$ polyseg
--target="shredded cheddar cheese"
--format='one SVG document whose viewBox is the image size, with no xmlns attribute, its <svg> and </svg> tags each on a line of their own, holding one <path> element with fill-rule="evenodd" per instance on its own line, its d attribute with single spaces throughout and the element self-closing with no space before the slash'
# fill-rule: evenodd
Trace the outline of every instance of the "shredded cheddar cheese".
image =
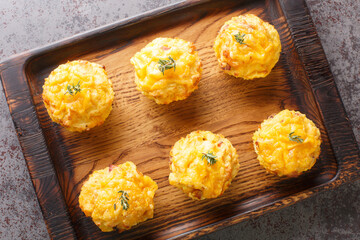
<svg viewBox="0 0 360 240">
<path fill-rule="evenodd" d="M 141 51 L 136 53 L 131 59 L 131 63 L 135 66 L 135 81 L 138 90 L 151 99 L 154 99 L 157 104 L 168 104 L 174 101 L 186 99 L 194 90 L 198 88 L 198 84 L 201 76 L 202 69 L 200 60 L 193 44 L 187 41 L 177 38 L 156 38 L 144 47 Z M 165 69 L 165 61 L 169 61 L 168 65 Z"/>
<path fill-rule="evenodd" d="M 200 200 L 208 198 L 215 198 L 221 195 L 229 186 L 232 180 L 236 175 L 240 167 L 238 157 L 236 150 L 232 145 L 229 140 L 219 134 L 214 134 L 209 131 L 196 131 L 189 134 L 175 143 L 170 153 L 170 168 L 171 172 L 169 176 L 169 180 L 170 184 L 175 186 L 184 191 L 190 197 L 195 200 Z"/>
<path fill-rule="evenodd" d="M 303 172 L 309 170 L 315 163 L 320 153 L 321 137 L 319 129 L 315 125 L 315 124 L 304 115 L 296 111 L 283 110 L 273 117 L 270 117 L 262 123 L 260 128 L 253 134 L 253 141 L 255 150 L 258 155 L 258 159 L 260 163 L 268 172 L 282 176 L 297 176 Z"/>
<path fill-rule="evenodd" d="M 121 165 L 108 167 L 102 170 L 94 171 L 82 187 L 79 199 L 79 203 L 80 207 L 87 217 L 91 217 L 94 222 L 102 231 L 106 232 L 113 231 L 115 227 L 120 232 L 130 229 L 133 226 L 148 219 L 153 217 L 154 205 L 153 200 L 155 192 L 158 188 L 156 183 L 149 177 L 137 171 L 135 164 L 131 162 L 127 162 Z M 126 203 L 122 202 L 125 198 Z"/>
<path fill-rule="evenodd" d="M 59 66 L 46 78 L 43 87 L 43 100 L 48 113 L 53 121 L 60 124 L 70 131 L 76 131 L 81 132 L 102 124 L 111 112 L 114 95 L 111 82 L 108 78 L 106 73 L 104 67 L 98 64 L 80 60 L 66 63 Z"/>
<path fill-rule="evenodd" d="M 220 30 L 217 36 L 213 47 L 220 66 L 227 74 L 248 80 L 256 78 L 262 78 L 267 76 L 278 61 L 280 56 L 281 46 L 279 35 L 275 28 L 271 25 L 252 14 L 247 14 L 233 18 L 225 23 Z"/>
</svg>

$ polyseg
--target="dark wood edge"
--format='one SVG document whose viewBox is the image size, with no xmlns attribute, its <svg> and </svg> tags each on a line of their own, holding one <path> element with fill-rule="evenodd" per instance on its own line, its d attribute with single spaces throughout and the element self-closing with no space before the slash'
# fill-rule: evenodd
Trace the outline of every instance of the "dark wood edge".
<svg viewBox="0 0 360 240">
<path fill-rule="evenodd" d="M 332 183 L 334 187 L 344 182 L 356 180 L 360 178 L 360 151 L 349 120 L 339 93 L 319 37 L 307 6 L 305 0 L 298 1 L 286 0 L 280 0 L 281 6 L 292 35 L 295 40 L 295 45 L 300 59 L 303 63 L 304 69 L 307 74 L 319 111 L 321 114 L 335 155 L 338 163 L 338 172 Z M 304 16 L 308 16 L 307 20 L 298 21 Z M 307 47 L 311 44 L 311 48 Z"/>
<path fill-rule="evenodd" d="M 41 129 L 32 99 L 29 87 L 23 70 L 25 62 L 22 58 L 17 58 L 0 65 L 0 77 L 2 81 L 5 94 L 10 111 L 21 147 L 30 175 L 47 227 L 49 234 L 52 239 L 75 239 L 76 235 L 72 226 L 63 195 L 55 170 L 52 164 L 46 164 L 52 162 L 43 133 Z M 58 224 L 61 221 L 61 225 Z"/>
<path fill-rule="evenodd" d="M 95 35 L 100 35 L 108 31 L 141 22 L 157 16 L 206 2 L 212 0 L 191 0 L 155 10 L 83 33 L 75 36 L 38 49 L 31 50 L 11 58 L 0 64 L 0 77 L 2 81 L 10 111 L 38 198 L 50 236 L 54 239 L 75 239 L 76 236 L 72 226 L 54 168 L 43 169 L 43 165 L 33 164 L 34 160 L 52 162 L 40 127 L 30 93 L 29 87 L 23 70 L 31 59 L 44 53 L 55 50 L 66 45 L 74 45 L 79 42 Z M 334 150 L 339 166 L 339 171 L 332 181 L 316 188 L 296 194 L 253 211 L 230 218 L 180 235 L 174 238 L 190 239 L 240 222 L 245 219 L 261 215 L 265 212 L 271 212 L 306 198 L 322 190 L 331 188 L 347 181 L 359 179 L 359 150 L 342 102 L 338 92 L 327 61 L 318 61 L 318 59 L 326 59 L 322 46 L 304 0 L 293 1 L 289 0 L 279 0 L 293 37 L 305 35 L 311 35 L 311 39 L 296 38 L 295 45 L 306 71 L 326 127 L 332 146 L 337 146 Z M 39 149 L 47 149 L 35 155 L 28 148 L 28 139 L 38 139 Z M 306 15 L 310 17 L 300 25 L 296 20 L 301 17 Z M 13 92 L 15 86 L 18 87 L 22 84 L 23 92 L 19 93 Z M 17 76 L 6 76 L 9 69 L 18 73 Z M 26 113 L 28 117 L 24 118 L 18 113 L 22 113 L 29 106 L 30 111 Z M 316 46 L 310 52 L 306 47 L 310 42 Z M 55 196 L 45 201 L 41 201 L 43 195 L 50 196 Z M 51 203 L 52 207 L 54 202 L 58 202 L 57 209 L 48 208 Z M 21 100 L 27 104 L 20 107 L 15 104 Z M 61 218 L 64 225 L 55 225 Z M 49 195 L 43 189 L 49 189 Z"/>
</svg>

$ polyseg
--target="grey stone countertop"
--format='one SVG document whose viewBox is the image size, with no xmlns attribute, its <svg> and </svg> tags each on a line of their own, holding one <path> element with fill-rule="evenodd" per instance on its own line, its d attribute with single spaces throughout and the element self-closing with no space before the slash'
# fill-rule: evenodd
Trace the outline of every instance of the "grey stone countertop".
<svg viewBox="0 0 360 240">
<path fill-rule="evenodd" d="M 178 0 L 0 0 L 0 59 L 3 60 L 11 55 L 33 48 L 42 46 L 63 38 L 155 8 L 180 1 Z M 208 239 L 360 239 L 360 182 L 351 183 L 345 184 L 333 190 L 322 192 L 310 198 L 284 209 L 255 218 L 199 238 L 203 240 Z M 360 0 L 306 0 L 323 46 L 358 142 L 360 138 L 360 79 Z M 49 237 L 19 144 L 1 85 L 0 86 L 0 239 L 48 239 Z"/>
</svg>

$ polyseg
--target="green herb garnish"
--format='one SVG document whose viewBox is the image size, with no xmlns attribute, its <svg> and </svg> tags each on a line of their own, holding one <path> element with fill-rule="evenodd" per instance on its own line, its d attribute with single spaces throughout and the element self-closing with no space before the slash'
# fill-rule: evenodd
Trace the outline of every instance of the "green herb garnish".
<svg viewBox="0 0 360 240">
<path fill-rule="evenodd" d="M 121 190 L 117 192 L 122 194 L 119 199 L 121 202 L 121 204 L 124 210 L 127 210 L 129 208 L 129 204 L 128 202 L 129 198 L 128 198 L 129 196 L 127 192 L 122 190 Z M 114 208 L 116 211 L 116 206 L 114 203 Z"/>
<path fill-rule="evenodd" d="M 71 84 L 73 85 L 68 84 L 70 85 L 67 85 L 67 90 L 64 95 L 67 93 L 68 93 L 73 96 L 75 93 L 75 95 L 79 92 L 81 92 L 80 84 L 80 80 L 77 84 L 78 85 Z"/>
<path fill-rule="evenodd" d="M 174 72 L 176 68 L 176 63 L 174 59 L 170 56 L 167 58 L 170 60 L 159 59 L 158 63 L 159 63 L 158 69 L 159 67 L 159 69 L 163 74 L 164 75 L 165 70 L 167 70 L 173 68 L 174 68 Z"/>
<path fill-rule="evenodd" d="M 289 140 L 300 143 L 303 143 L 304 140 L 299 136 L 297 135 L 291 135 L 295 133 L 293 132 L 291 132 L 289 135 Z"/>
<path fill-rule="evenodd" d="M 234 34 L 235 40 L 239 43 L 241 44 L 239 45 L 246 44 L 244 42 L 244 38 L 246 34 L 240 34 L 240 32 L 236 33 L 238 34 Z"/>
<path fill-rule="evenodd" d="M 214 164 L 217 162 L 216 157 L 218 156 L 213 155 L 213 152 L 212 154 L 209 150 L 209 152 L 205 154 L 206 153 L 201 153 L 203 154 L 202 157 L 202 161 L 205 157 L 209 165 L 213 165 Z"/>
</svg>

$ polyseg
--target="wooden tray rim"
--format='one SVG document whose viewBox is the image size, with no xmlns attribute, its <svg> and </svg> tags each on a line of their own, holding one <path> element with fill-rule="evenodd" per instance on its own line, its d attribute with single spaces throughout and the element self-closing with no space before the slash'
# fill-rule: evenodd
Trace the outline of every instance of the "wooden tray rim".
<svg viewBox="0 0 360 240">
<path fill-rule="evenodd" d="M 307 22 L 308 27 L 292 28 L 293 24 L 289 20 L 288 14 L 285 4 L 286 0 L 279 0 L 293 39 L 295 35 L 303 31 L 310 30 L 316 33 L 311 38 L 319 51 L 308 55 L 323 58 L 326 63 L 323 67 L 322 74 L 327 76 L 313 77 L 318 76 L 311 67 L 311 63 L 307 57 L 300 53 L 307 52 L 300 39 L 294 42 L 306 72 L 321 114 L 339 167 L 336 176 L 330 181 L 314 188 L 303 191 L 253 210 L 179 235 L 174 238 L 188 239 L 199 236 L 240 222 L 251 217 L 255 217 L 281 208 L 307 198 L 320 191 L 332 188 L 346 182 L 355 180 L 360 178 L 360 171 L 353 171 L 360 168 L 359 158 L 360 154 L 352 129 L 325 55 L 314 25 L 310 16 Z M 11 88 L 11 81 L 21 82 L 25 81 L 30 102 L 34 108 L 28 83 L 24 72 L 27 65 L 32 59 L 44 53 L 50 52 L 67 45 L 75 45 L 79 42 L 98 35 L 104 34 L 109 31 L 145 21 L 166 14 L 207 2 L 212 0 L 190 0 L 174 4 L 159 8 L 128 18 L 81 33 L 45 46 L 27 51 L 9 58 L 0 63 L 0 76 L 10 111 L 34 187 L 50 236 L 54 239 L 76 239 L 76 235 L 72 225 L 54 167 L 52 176 L 35 177 L 35 170 L 30 169 L 29 162 L 30 156 L 26 149 L 26 142 L 23 137 L 30 137 L 24 133 L 26 128 L 24 120 L 15 115 L 22 111 L 13 111 L 13 97 L 7 94 L 7 89 Z M 60 211 L 53 215 L 44 203 L 39 200 L 45 194 L 39 192 L 40 181 L 49 181 L 50 178 L 55 186 Z M 339 101 L 326 102 L 334 108 L 338 114 L 331 112 L 327 108 L 325 113 L 324 102 L 319 99 L 315 91 L 325 91 L 333 88 L 332 95 Z M 10 66 L 23 72 L 15 79 L 4 78 L 3 74 Z M 310 15 L 305 0 L 300 0 L 291 7 L 298 8 L 303 7 L 302 13 Z M 44 141 L 46 140 L 40 127 L 36 133 L 38 138 Z M 340 136 L 335 129 L 342 125 L 342 130 Z M 56 225 L 60 219 L 67 222 L 62 225 Z M 347 139 L 340 138 L 344 135 L 348 135 Z M 35 109 L 32 113 L 38 118 Z M 48 152 L 48 159 L 52 165 L 51 159 Z M 36 125 L 40 126 L 38 120 Z"/>
</svg>

